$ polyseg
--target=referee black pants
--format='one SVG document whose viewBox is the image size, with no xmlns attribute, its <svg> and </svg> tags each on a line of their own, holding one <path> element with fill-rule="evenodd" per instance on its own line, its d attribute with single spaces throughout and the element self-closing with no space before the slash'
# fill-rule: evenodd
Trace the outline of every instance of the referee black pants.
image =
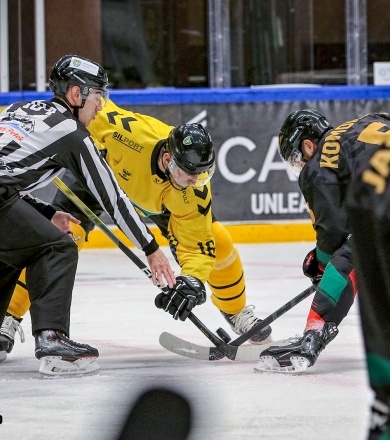
<svg viewBox="0 0 390 440">
<path fill-rule="evenodd" d="M 26 283 L 31 303 L 30 311 L 33 335 L 40 330 L 49 329 L 60 330 L 69 336 L 70 310 L 74 283 L 78 260 L 77 248 L 70 236 L 62 232 L 39 212 L 11 190 L 5 195 L 6 199 L 0 195 L 0 324 L 3 320 L 9 303 L 22 269 L 26 268 Z"/>
</svg>

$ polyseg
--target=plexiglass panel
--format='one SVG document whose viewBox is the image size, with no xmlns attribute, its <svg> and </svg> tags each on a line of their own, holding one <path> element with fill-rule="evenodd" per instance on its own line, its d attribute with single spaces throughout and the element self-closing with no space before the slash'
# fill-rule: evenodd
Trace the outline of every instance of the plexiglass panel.
<svg viewBox="0 0 390 440">
<path fill-rule="evenodd" d="M 67 0 L 68 7 L 58 8 L 58 0 L 45 0 L 46 68 L 48 74 L 53 62 L 65 53 L 77 53 L 100 61 L 109 72 L 112 88 L 136 88 L 162 86 L 183 87 L 231 87 L 282 84 L 358 85 L 373 82 L 373 63 L 377 61 L 390 61 L 390 15 L 389 0 L 117 0 Z M 9 64 L 9 90 L 34 90 L 36 74 L 34 3 L 29 0 L 0 0 L 7 3 L 8 8 L 2 8 L 9 21 L 0 20 L 0 34 L 5 42 L 8 35 L 8 51 L 2 50 L 2 65 Z"/>
</svg>

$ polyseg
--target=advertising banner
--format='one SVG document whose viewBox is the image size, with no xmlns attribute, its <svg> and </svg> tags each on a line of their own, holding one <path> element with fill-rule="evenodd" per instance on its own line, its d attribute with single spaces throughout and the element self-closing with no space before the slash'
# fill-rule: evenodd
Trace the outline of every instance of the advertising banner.
<svg viewBox="0 0 390 440">
<path fill-rule="evenodd" d="M 322 101 L 272 102 L 176 105 L 124 106 L 136 112 L 148 114 L 158 118 L 169 124 L 174 125 L 189 122 L 199 122 L 210 132 L 216 150 L 217 162 L 217 169 L 212 180 L 213 202 L 213 211 L 220 221 L 263 223 L 268 221 L 309 219 L 307 206 L 300 192 L 297 180 L 286 168 L 277 151 L 279 129 L 287 116 L 293 111 L 306 108 L 312 108 L 323 113 L 334 126 L 369 112 L 383 112 L 389 110 L 389 101 L 362 101 Z"/>
<path fill-rule="evenodd" d="M 287 170 L 278 153 L 278 135 L 281 125 L 290 113 L 299 109 L 312 108 L 324 114 L 333 126 L 370 112 L 390 112 L 389 100 L 385 99 L 368 100 L 356 99 L 354 100 L 331 100 L 256 102 L 192 103 L 157 105 L 139 105 L 119 104 L 124 108 L 153 116 L 170 125 L 177 125 L 189 122 L 201 123 L 210 133 L 215 147 L 217 160 L 217 169 L 212 180 L 213 202 L 213 211 L 217 218 L 222 222 L 257 223 L 309 219 L 307 207 L 299 189 L 297 179 Z M 56 189 L 52 184 L 34 194 L 50 203 Z M 103 216 L 107 223 L 112 223 L 110 218 Z"/>
</svg>

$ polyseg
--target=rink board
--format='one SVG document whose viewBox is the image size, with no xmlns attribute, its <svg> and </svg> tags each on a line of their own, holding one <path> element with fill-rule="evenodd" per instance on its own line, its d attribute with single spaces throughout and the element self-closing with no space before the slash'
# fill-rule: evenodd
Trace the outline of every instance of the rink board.
<svg viewBox="0 0 390 440">
<path fill-rule="evenodd" d="M 281 223 L 259 224 L 224 224 L 231 235 L 235 243 L 248 243 L 246 244 L 267 243 L 298 242 L 307 241 L 315 241 L 315 234 L 310 222 L 301 222 L 297 223 Z M 89 240 L 84 247 L 89 248 L 112 248 L 116 246 L 101 230 L 95 228 L 89 235 Z M 150 228 L 160 245 L 167 245 L 167 241 L 162 236 L 157 227 L 152 226 Z M 111 229 L 129 246 L 134 246 L 117 227 Z"/>
</svg>

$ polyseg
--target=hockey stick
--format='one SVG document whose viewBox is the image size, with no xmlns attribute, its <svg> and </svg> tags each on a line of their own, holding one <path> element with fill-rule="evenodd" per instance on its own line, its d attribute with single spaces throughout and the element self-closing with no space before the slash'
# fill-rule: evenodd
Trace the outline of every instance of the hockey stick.
<svg viewBox="0 0 390 440">
<path fill-rule="evenodd" d="M 280 345 L 285 341 L 275 341 L 270 344 L 240 346 L 245 342 L 254 334 L 261 330 L 281 316 L 316 291 L 317 285 L 313 285 L 308 288 L 286 303 L 270 315 L 243 334 L 234 340 L 227 344 L 230 347 L 206 347 L 191 343 L 166 332 L 162 333 L 159 340 L 160 344 L 168 350 L 182 356 L 204 360 L 219 360 L 221 352 L 231 360 L 240 360 L 245 361 L 254 360 L 258 360 L 260 352 L 272 345 Z"/>
<path fill-rule="evenodd" d="M 61 192 L 62 192 L 77 206 L 84 215 L 98 227 L 124 252 L 126 256 L 130 258 L 141 271 L 151 280 L 152 276 L 150 269 L 145 265 L 141 259 L 137 257 L 121 239 L 115 235 L 111 229 L 72 191 L 60 178 L 56 177 L 53 182 Z M 213 333 L 191 312 L 188 317 L 201 332 L 217 347 L 223 347 L 227 345 L 225 342 Z M 159 287 L 164 293 L 168 292 L 168 287 Z M 224 354 L 219 353 L 220 358 L 224 357 Z"/>
<path fill-rule="evenodd" d="M 188 318 L 215 346 L 210 348 L 208 360 L 216 360 L 221 359 L 225 356 L 232 360 L 236 359 L 239 346 L 260 330 L 289 310 L 305 298 L 315 291 L 315 287 L 312 286 L 290 301 L 242 335 L 229 343 L 225 342 L 213 333 L 191 312 Z M 119 239 L 95 213 L 60 179 L 57 177 L 52 181 L 87 217 L 91 221 L 98 227 L 135 263 L 138 268 L 142 270 L 150 280 L 152 275 L 150 270 L 128 247 L 123 241 Z M 172 344 L 168 341 L 165 346 L 163 341 L 167 338 L 162 335 L 168 335 L 168 339 L 172 340 L 177 337 L 168 333 L 163 333 L 160 337 L 160 344 L 165 348 L 171 351 L 175 352 Z M 253 352 L 256 346 L 249 346 L 247 352 L 251 348 Z M 164 293 L 168 290 L 166 287 L 160 288 Z M 184 348 L 182 353 L 186 352 L 187 348 Z M 176 340 L 187 342 L 179 338 Z M 266 348 L 263 345 L 262 349 Z"/>
<path fill-rule="evenodd" d="M 122 250 L 147 276 L 150 280 L 152 276 L 149 268 L 145 265 L 141 261 L 116 234 L 114 234 L 110 228 L 76 195 L 62 180 L 57 177 L 53 179 L 53 182 L 57 187 L 62 192 L 78 207 L 83 214 L 106 234 L 120 250 Z"/>
</svg>

